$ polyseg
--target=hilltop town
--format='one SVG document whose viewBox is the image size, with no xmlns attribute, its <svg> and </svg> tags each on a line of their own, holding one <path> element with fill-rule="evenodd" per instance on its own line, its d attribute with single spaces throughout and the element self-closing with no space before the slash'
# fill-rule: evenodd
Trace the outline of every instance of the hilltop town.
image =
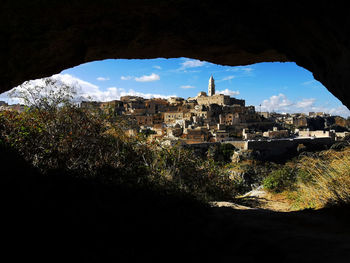
<svg viewBox="0 0 350 263">
<path fill-rule="evenodd" d="M 334 116 L 321 112 L 299 113 L 289 114 L 262 112 L 257 112 L 254 106 L 246 106 L 245 100 L 235 98 L 222 94 L 217 94 L 215 90 L 215 81 L 211 75 L 208 85 L 208 92 L 199 92 L 197 96 L 186 99 L 179 97 L 171 97 L 167 99 L 157 98 L 147 99 L 135 96 L 123 96 L 118 100 L 105 102 L 89 101 L 82 101 L 80 107 L 88 109 L 99 109 L 127 119 L 131 125 L 125 131 L 130 136 L 142 133 L 146 134 L 149 140 L 160 140 L 168 144 L 180 144 L 192 147 L 206 147 L 211 144 L 228 143 L 242 151 L 252 150 L 258 151 L 261 156 L 279 155 L 292 150 L 297 150 L 301 147 L 310 146 L 326 147 L 345 137 L 349 132 L 350 121 L 338 116 Z M 4 102 L 0 102 L 0 110 L 10 110 L 23 111 L 23 105 L 8 105 Z"/>
</svg>

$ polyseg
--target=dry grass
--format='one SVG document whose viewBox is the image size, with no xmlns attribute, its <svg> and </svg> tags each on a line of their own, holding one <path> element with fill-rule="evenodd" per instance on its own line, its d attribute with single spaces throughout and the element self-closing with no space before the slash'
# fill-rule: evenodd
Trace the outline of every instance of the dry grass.
<svg viewBox="0 0 350 263">
<path fill-rule="evenodd" d="M 300 170 L 304 171 L 304 178 L 299 178 L 297 185 L 297 189 L 294 195 L 296 202 L 300 208 L 320 208 L 331 205 L 335 205 L 350 204 L 350 147 L 340 151 L 329 150 L 321 152 L 317 157 L 303 157 L 298 164 Z"/>
</svg>

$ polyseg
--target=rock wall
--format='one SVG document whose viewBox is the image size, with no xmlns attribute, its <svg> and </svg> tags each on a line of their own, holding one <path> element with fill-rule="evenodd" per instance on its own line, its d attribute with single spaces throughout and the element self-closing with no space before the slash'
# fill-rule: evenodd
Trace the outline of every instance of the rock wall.
<svg viewBox="0 0 350 263">
<path fill-rule="evenodd" d="M 75 66 L 85 62 L 110 58 L 154 58 L 189 57 L 226 65 L 244 65 L 266 61 L 293 61 L 312 72 L 315 78 L 321 82 L 346 105 L 350 107 L 350 90 L 346 87 L 350 81 L 350 31 L 350 18 L 343 2 L 322 0 L 312 1 L 247 0 L 242 1 L 184 0 L 161 1 L 151 0 L 147 1 L 137 0 L 122 1 L 102 0 L 98 1 L 92 0 L 80 1 L 74 0 L 46 1 L 40 0 L 24 1 L 2 0 L 0 6 L 0 92 L 5 91 L 27 80 L 51 75 L 69 67 Z"/>
</svg>

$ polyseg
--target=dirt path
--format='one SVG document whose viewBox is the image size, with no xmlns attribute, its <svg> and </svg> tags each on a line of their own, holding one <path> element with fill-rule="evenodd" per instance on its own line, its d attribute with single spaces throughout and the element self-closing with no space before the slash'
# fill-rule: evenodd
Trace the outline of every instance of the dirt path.
<svg viewBox="0 0 350 263">
<path fill-rule="evenodd" d="M 237 262 L 255 262 L 259 261 L 276 262 L 335 262 L 339 263 L 350 262 L 350 231 L 349 222 L 350 214 L 348 208 L 339 208 L 316 210 L 308 210 L 295 211 L 288 200 L 281 195 L 272 195 L 260 188 L 247 193 L 237 199 L 235 203 L 227 202 L 212 202 L 212 224 L 210 229 L 224 241 L 219 246 L 219 251 L 225 245 L 228 251 L 236 251 L 225 258 L 227 262 L 234 256 Z"/>
<path fill-rule="evenodd" d="M 247 193 L 237 198 L 237 203 L 227 202 L 213 202 L 212 205 L 218 207 L 230 207 L 236 209 L 244 210 L 249 209 L 262 209 L 274 211 L 279 212 L 286 212 L 297 211 L 292 206 L 289 200 L 283 196 L 278 194 L 271 194 L 266 191 L 260 187 Z"/>
</svg>

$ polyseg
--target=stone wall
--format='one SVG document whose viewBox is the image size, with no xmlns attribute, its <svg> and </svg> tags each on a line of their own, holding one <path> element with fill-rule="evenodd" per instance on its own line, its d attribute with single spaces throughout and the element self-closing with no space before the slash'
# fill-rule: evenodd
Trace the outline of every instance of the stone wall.
<svg viewBox="0 0 350 263">
<path fill-rule="evenodd" d="M 316 139 L 308 138 L 287 139 L 265 140 L 232 141 L 224 142 L 231 144 L 237 148 L 243 151 L 252 150 L 256 159 L 265 160 L 283 161 L 287 158 L 289 158 L 298 154 L 297 147 L 302 144 L 311 150 L 318 149 L 325 149 L 329 147 L 334 143 L 334 139 L 327 137 L 322 138 L 314 138 Z"/>
<path fill-rule="evenodd" d="M 319 130 L 315 131 L 299 131 L 299 137 L 314 137 L 319 138 L 328 137 L 332 137 L 332 139 L 335 135 L 336 134 L 332 131 L 328 131 Z"/>
<path fill-rule="evenodd" d="M 230 97 L 225 95 L 220 94 L 216 94 L 212 96 L 200 96 L 196 97 L 196 99 L 199 105 L 208 105 L 212 104 L 225 105 L 230 105 Z"/>
</svg>

